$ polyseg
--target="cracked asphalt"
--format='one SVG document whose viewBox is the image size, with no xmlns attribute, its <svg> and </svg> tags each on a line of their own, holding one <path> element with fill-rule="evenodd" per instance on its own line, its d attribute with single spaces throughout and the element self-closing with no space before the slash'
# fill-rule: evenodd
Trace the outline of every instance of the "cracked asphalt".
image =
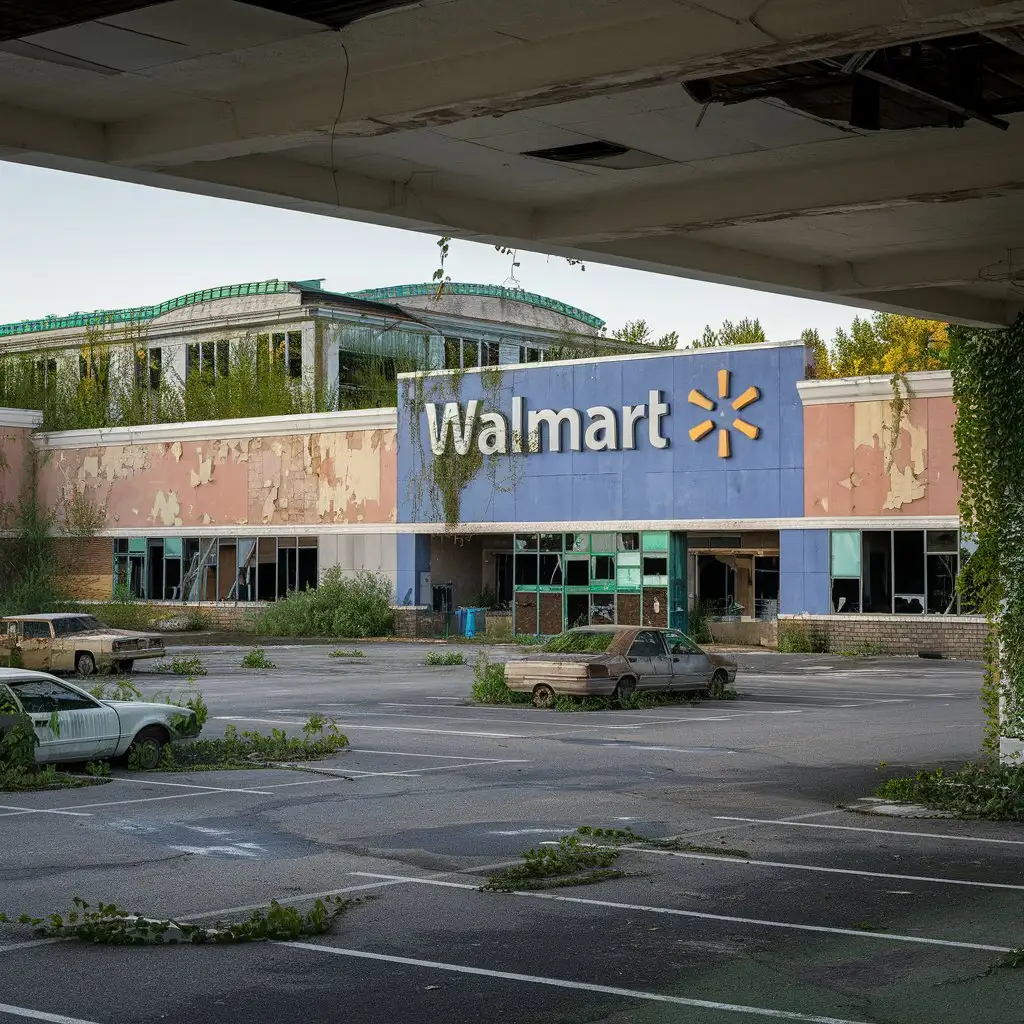
<svg viewBox="0 0 1024 1024">
<path fill-rule="evenodd" d="M 344 915 L 334 933 L 301 943 L 123 948 L 36 942 L 24 929 L 0 927 L 0 1022 L 29 1019 L 96 1024 L 259 1021 L 509 1023 L 797 1021 L 850 1024 L 966 1024 L 988 1018 L 1024 1022 L 1024 983 L 1019 970 L 988 970 L 1009 949 L 1024 945 L 1024 830 L 1007 823 L 863 816 L 837 805 L 870 794 L 886 775 L 974 758 L 981 744 L 980 665 L 950 662 L 741 653 L 737 700 L 632 711 L 577 713 L 468 706 L 471 667 L 424 667 L 425 644 L 364 645 L 365 659 L 333 659 L 317 644 L 266 648 L 277 668 L 259 672 L 240 669 L 242 648 L 206 645 L 199 651 L 211 674 L 197 681 L 211 709 L 206 735 L 218 735 L 232 721 L 242 728 L 298 730 L 313 711 L 334 717 L 353 747 L 312 772 L 265 770 L 134 775 L 116 770 L 111 783 L 82 790 L 0 795 L 0 908 L 10 913 L 64 911 L 75 894 L 153 916 L 209 920 L 238 917 L 274 898 L 304 906 L 317 894 L 348 892 L 367 898 Z M 746 853 L 623 851 L 621 879 L 521 895 L 479 891 L 488 872 L 582 824 L 621 827 L 654 837 L 681 836 L 703 847 Z M 148 693 L 176 682 L 144 668 L 138 683 Z"/>
</svg>

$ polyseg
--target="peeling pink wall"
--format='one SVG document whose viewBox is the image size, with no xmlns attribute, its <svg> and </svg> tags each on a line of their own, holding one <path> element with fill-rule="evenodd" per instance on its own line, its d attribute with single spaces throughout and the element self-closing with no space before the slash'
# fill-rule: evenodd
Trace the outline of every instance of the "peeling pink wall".
<svg viewBox="0 0 1024 1024">
<path fill-rule="evenodd" d="M 108 526 L 150 528 L 281 524 L 382 523 L 395 521 L 397 501 L 396 439 L 394 430 L 354 430 L 244 439 L 166 442 L 137 445 L 98 445 L 87 448 L 47 451 L 40 472 L 40 495 L 49 506 L 58 508 L 64 495 L 77 490 L 99 506 L 106 506 Z"/>
<path fill-rule="evenodd" d="M 26 483 L 26 473 L 32 448 L 32 433 L 30 429 L 3 425 L 0 429 L 0 450 L 2 457 L 0 464 L 0 505 L 6 510 L 18 502 Z M 11 525 L 4 522 L 5 527 Z"/>
<path fill-rule="evenodd" d="M 889 458 L 894 416 L 890 400 L 814 405 L 804 407 L 805 449 L 805 516 L 833 516 L 956 515 L 960 487 L 955 468 L 953 429 L 956 416 L 952 397 L 911 398 L 900 423 L 899 441 L 893 458 Z"/>
</svg>

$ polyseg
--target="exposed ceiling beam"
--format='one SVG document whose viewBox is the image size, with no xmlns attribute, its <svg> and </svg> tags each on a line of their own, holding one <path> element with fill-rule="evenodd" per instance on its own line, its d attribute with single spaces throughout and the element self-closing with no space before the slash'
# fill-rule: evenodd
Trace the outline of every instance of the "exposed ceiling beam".
<svg viewBox="0 0 1024 1024">
<path fill-rule="evenodd" d="M 19 161 L 23 158 L 34 163 L 33 155 L 37 153 L 49 153 L 53 155 L 98 160 L 105 156 L 103 126 L 90 121 L 31 110 L 8 104 L 0 104 L 0 159 Z"/>
<path fill-rule="evenodd" d="M 304 132 L 336 129 L 339 135 L 369 135 L 447 124 L 476 116 L 493 115 L 606 93 L 828 56 L 973 28 L 1000 27 L 1024 20 L 1024 0 L 876 0 L 869 4 L 829 4 L 827 13 L 810 0 L 791 0 L 771 16 L 771 40 L 762 22 L 722 16 L 693 4 L 667 12 L 638 3 L 634 15 L 620 23 L 589 28 L 583 23 L 569 37 L 551 36 L 530 41 L 514 40 L 495 32 L 493 47 L 460 56 L 430 55 L 420 63 L 394 67 L 368 67 L 355 43 L 350 47 L 351 67 L 347 75 L 340 47 L 338 69 L 251 90 L 224 100 L 189 102 L 108 126 L 109 160 L 126 165 L 167 166 L 262 150 L 263 140 Z"/>
<path fill-rule="evenodd" d="M 916 316 L 953 321 L 971 326 L 986 327 L 1005 326 L 1013 321 L 1024 305 L 1024 295 L 1019 302 L 1008 302 L 990 299 L 940 288 L 922 288 L 900 291 L 866 292 L 848 296 L 846 301 L 853 305 L 863 305 L 880 310 Z"/>
<path fill-rule="evenodd" d="M 623 237 L 713 229 L 802 217 L 838 214 L 867 209 L 951 202 L 1024 191 L 1024 152 L 1012 135 L 987 137 L 975 146 L 953 145 L 949 136 L 930 135 L 912 150 L 905 138 L 898 150 L 879 138 L 871 156 L 850 160 L 851 142 L 864 151 L 864 139 L 843 140 L 826 148 L 832 160 L 746 174 L 695 180 L 686 184 L 615 193 L 613 198 L 598 198 L 539 211 L 534 221 L 537 241 L 573 244 Z"/>
<path fill-rule="evenodd" d="M 855 295 L 868 292 L 896 291 L 928 286 L 944 288 L 989 282 L 1006 284 L 1012 272 L 1024 282 L 1024 248 L 1013 250 L 1006 247 L 988 246 L 965 249 L 916 252 L 882 257 L 870 260 L 850 262 L 823 267 L 821 283 L 825 291 L 842 295 Z"/>
</svg>

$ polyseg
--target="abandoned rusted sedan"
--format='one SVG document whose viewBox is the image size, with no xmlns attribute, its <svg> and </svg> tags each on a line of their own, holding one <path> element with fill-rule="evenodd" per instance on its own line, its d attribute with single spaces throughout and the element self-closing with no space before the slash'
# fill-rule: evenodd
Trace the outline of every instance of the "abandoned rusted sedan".
<svg viewBox="0 0 1024 1024">
<path fill-rule="evenodd" d="M 164 640 L 159 634 L 111 628 L 103 624 L 92 615 L 78 613 L 55 613 L 12 616 L 0 619 L 0 657 L 6 656 L 8 663 L 28 669 L 68 673 L 75 672 L 83 676 L 114 670 L 129 672 L 137 659 L 160 658 L 165 656 Z"/>
<path fill-rule="evenodd" d="M 673 692 L 716 693 L 735 680 L 736 664 L 730 659 L 706 652 L 680 630 L 625 626 L 595 626 L 574 629 L 553 638 L 540 653 L 507 662 L 505 668 L 506 683 L 511 690 L 531 693 L 536 707 L 551 707 L 556 695 L 587 696 L 613 696 L 624 702 L 635 692 Z"/>
</svg>

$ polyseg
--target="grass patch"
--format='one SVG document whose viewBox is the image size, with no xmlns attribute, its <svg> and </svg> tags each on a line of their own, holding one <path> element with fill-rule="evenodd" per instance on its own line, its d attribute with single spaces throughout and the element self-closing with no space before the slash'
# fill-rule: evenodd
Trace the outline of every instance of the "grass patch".
<svg viewBox="0 0 1024 1024">
<path fill-rule="evenodd" d="M 429 666 L 446 666 L 463 665 L 467 663 L 464 656 L 460 651 L 444 652 L 431 651 L 426 657 L 425 664 Z"/>
<path fill-rule="evenodd" d="M 338 917 L 359 900 L 328 897 L 317 898 L 311 908 L 304 912 L 272 901 L 266 909 L 254 911 L 247 919 L 232 923 L 217 922 L 210 927 L 171 919 L 157 919 L 126 911 L 113 904 L 97 903 L 93 905 L 78 897 L 73 897 L 71 909 L 64 913 L 53 913 L 41 918 L 24 914 L 13 919 L 0 912 L 0 922 L 25 925 L 39 938 L 73 939 L 92 944 L 116 945 L 195 944 L 229 944 L 278 940 L 285 941 L 329 933 Z"/>
<path fill-rule="evenodd" d="M 625 829 L 582 826 L 576 829 L 576 834 L 604 846 L 634 845 L 653 849 L 697 853 L 709 855 L 728 856 L 747 859 L 750 855 L 748 851 L 723 846 L 717 847 L 693 844 L 680 839 L 654 839 L 635 833 L 629 826 Z"/>
<path fill-rule="evenodd" d="M 1024 821 L 1024 766 L 990 763 L 966 764 L 960 771 L 947 774 L 942 768 L 931 771 L 922 771 L 911 777 L 901 777 L 888 780 L 877 789 L 877 796 L 889 800 L 919 804 L 933 809 L 951 812 L 962 816 L 997 820 Z"/>
<path fill-rule="evenodd" d="M 193 655 L 191 656 L 177 656 L 173 658 L 170 667 L 170 672 L 175 675 L 192 677 L 199 676 L 206 676 L 208 671 L 199 655 Z"/>
<path fill-rule="evenodd" d="M 107 778 L 76 775 L 58 770 L 52 765 L 40 766 L 36 768 L 29 766 L 0 766 L 0 792 L 30 792 L 82 788 L 107 782 Z"/>
<path fill-rule="evenodd" d="M 241 661 L 241 667 L 252 669 L 271 669 L 276 667 L 276 664 L 267 658 L 263 648 L 259 647 L 254 647 L 245 654 Z"/>
<path fill-rule="evenodd" d="M 585 884 L 623 876 L 623 871 L 611 867 L 620 856 L 617 850 L 583 844 L 576 836 L 561 836 L 556 846 L 546 846 L 526 851 L 521 855 L 522 863 L 507 868 L 490 876 L 481 888 L 485 890 L 499 891 L 531 890 Z"/>
<path fill-rule="evenodd" d="M 288 763 L 321 760 L 330 757 L 349 746 L 349 740 L 339 730 L 335 722 L 315 713 L 304 724 L 301 736 L 290 736 L 283 730 L 273 728 L 268 735 L 257 731 L 240 731 L 232 724 L 227 725 L 224 738 L 198 739 L 164 746 L 158 770 L 170 772 L 251 768 L 282 762 Z"/>
<path fill-rule="evenodd" d="M 716 692 L 706 694 L 699 692 L 663 692 L 635 691 L 628 697 L 621 700 L 613 696 L 595 696 L 577 697 L 569 695 L 557 695 L 553 706 L 555 710 L 566 712 L 598 711 L 615 709 L 644 710 L 667 706 L 692 705 L 701 703 L 706 700 L 735 700 L 740 695 L 734 690 L 716 687 Z"/>
<path fill-rule="evenodd" d="M 851 648 L 845 649 L 838 651 L 839 655 L 846 658 L 852 658 L 871 657 L 881 655 L 885 649 L 881 645 L 874 643 L 865 641 L 858 644 Z"/>
<path fill-rule="evenodd" d="M 336 649 L 329 652 L 329 657 L 346 659 L 357 658 L 365 658 L 364 652 L 359 649 Z"/>
<path fill-rule="evenodd" d="M 471 689 L 472 700 L 476 703 L 498 705 L 528 705 L 532 703 L 531 694 L 510 690 L 505 681 L 505 668 L 503 664 L 490 662 L 485 652 L 481 651 L 478 656 L 474 668 L 474 679 Z"/>
<path fill-rule="evenodd" d="M 99 762 L 90 761 L 85 766 L 85 774 L 93 778 L 108 778 L 111 773 L 110 764 L 106 761 L 97 761 Z"/>
<path fill-rule="evenodd" d="M 89 607 L 89 611 L 105 625 L 112 628 L 145 631 L 152 630 L 155 619 L 166 616 L 166 609 L 154 607 L 122 593 L 113 600 Z"/>
</svg>

